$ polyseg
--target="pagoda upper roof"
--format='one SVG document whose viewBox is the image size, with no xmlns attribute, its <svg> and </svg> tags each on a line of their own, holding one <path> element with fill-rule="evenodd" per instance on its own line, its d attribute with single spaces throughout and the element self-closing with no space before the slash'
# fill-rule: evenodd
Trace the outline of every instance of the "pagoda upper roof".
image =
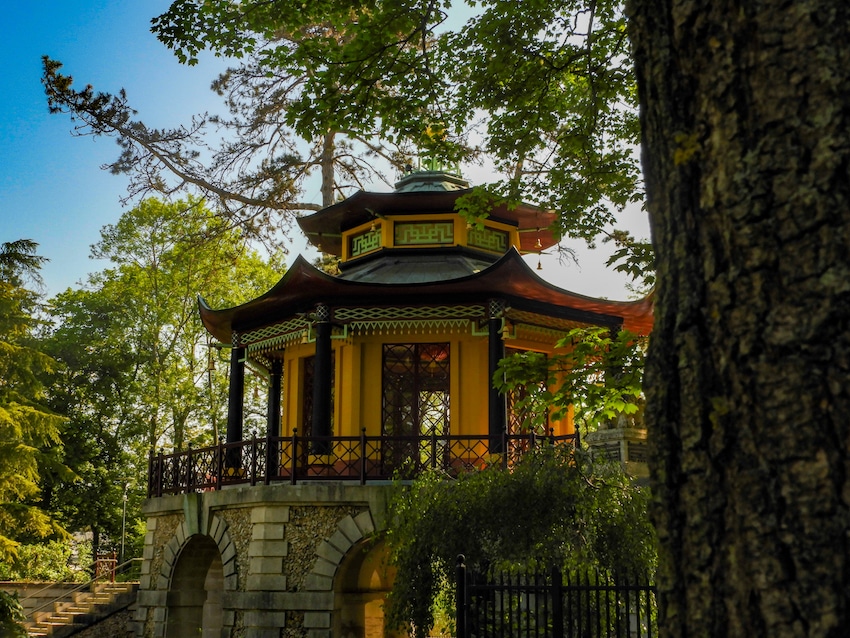
<svg viewBox="0 0 850 638">
<path fill-rule="evenodd" d="M 639 334 L 647 334 L 651 331 L 653 319 L 651 298 L 628 302 L 592 298 L 564 290 L 541 279 L 525 262 L 517 250 L 512 247 L 502 258 L 480 272 L 447 280 L 424 282 L 387 283 L 348 280 L 325 273 L 299 256 L 276 285 L 263 295 L 240 306 L 217 310 L 210 308 L 203 299 L 199 299 L 200 315 L 207 330 L 222 343 L 232 343 L 233 332 L 242 333 L 279 322 L 314 310 L 318 303 L 335 306 L 352 305 L 417 305 L 485 302 L 493 298 L 503 300 L 512 307 L 523 309 L 547 316 L 600 326 L 621 327 Z"/>
<path fill-rule="evenodd" d="M 359 191 L 346 199 L 305 217 L 298 218 L 298 224 L 310 242 L 324 252 L 339 256 L 342 252 L 342 232 L 389 215 L 404 216 L 427 214 L 456 213 L 455 204 L 459 198 L 472 192 L 466 181 L 448 173 L 423 171 L 410 174 L 398 182 L 393 192 L 375 192 Z M 556 213 L 528 204 L 519 204 L 512 206 L 503 203 L 490 210 L 486 218 L 516 227 L 520 231 L 520 252 L 535 252 L 554 246 L 559 240 L 552 227 L 556 219 Z"/>
</svg>

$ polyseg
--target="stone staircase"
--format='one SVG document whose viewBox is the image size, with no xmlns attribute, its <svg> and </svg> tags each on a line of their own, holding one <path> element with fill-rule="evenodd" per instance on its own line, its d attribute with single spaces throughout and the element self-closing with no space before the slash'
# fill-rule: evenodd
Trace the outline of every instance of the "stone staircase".
<svg viewBox="0 0 850 638">
<path fill-rule="evenodd" d="M 72 635 L 135 603 L 138 583 L 92 582 L 89 590 L 71 592 L 62 598 L 52 602 L 52 608 L 34 612 L 32 620 L 25 625 L 29 635 L 33 638 L 39 637 L 62 638 Z"/>
</svg>

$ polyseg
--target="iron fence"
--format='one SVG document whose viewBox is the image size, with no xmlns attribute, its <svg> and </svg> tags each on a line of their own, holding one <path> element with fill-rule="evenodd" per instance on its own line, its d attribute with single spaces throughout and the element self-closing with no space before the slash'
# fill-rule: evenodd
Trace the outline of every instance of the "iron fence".
<svg viewBox="0 0 850 638">
<path fill-rule="evenodd" d="M 468 471 L 495 465 L 507 467 L 527 451 L 541 445 L 578 445 L 577 435 L 503 434 L 499 436 L 432 435 L 414 436 L 367 436 L 364 429 L 359 436 L 299 436 L 296 431 L 289 437 L 254 437 L 248 440 L 166 454 L 150 452 L 147 496 L 156 497 L 172 494 L 216 490 L 232 485 L 246 484 L 250 485 L 318 480 L 373 481 L 412 478 L 426 470 L 435 469 L 452 476 Z"/>
<path fill-rule="evenodd" d="M 595 572 L 563 574 L 556 568 L 547 573 L 502 573 L 486 578 L 466 569 L 462 556 L 458 558 L 457 577 L 457 637 L 462 638 L 650 638 L 658 635 L 656 589 L 647 578 L 603 575 Z"/>
</svg>

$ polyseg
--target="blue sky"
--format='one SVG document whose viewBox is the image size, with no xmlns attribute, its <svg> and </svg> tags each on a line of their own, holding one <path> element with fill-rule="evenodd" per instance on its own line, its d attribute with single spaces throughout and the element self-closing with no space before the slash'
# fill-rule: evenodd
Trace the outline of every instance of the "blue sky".
<svg viewBox="0 0 850 638">
<path fill-rule="evenodd" d="M 209 56 L 194 67 L 183 66 L 150 32 L 150 20 L 167 9 L 171 0 L 53 0 L 49 2 L 19 2 L 6 4 L 0 50 L 4 73 L 0 77 L 0 242 L 26 238 L 39 242 L 39 253 L 50 260 L 42 269 L 48 295 L 56 294 L 106 266 L 89 258 L 90 246 L 98 240 L 101 227 L 117 221 L 124 209 L 119 200 L 126 192 L 126 176 L 113 176 L 99 167 L 117 157 L 119 151 L 113 139 L 72 136 L 72 120 L 66 115 L 49 115 L 41 81 L 41 58 L 44 54 L 65 64 L 62 72 L 73 75 L 78 88 L 90 83 L 97 90 L 113 93 L 123 87 L 140 120 L 153 127 L 172 127 L 188 121 L 194 113 L 220 110 L 220 102 L 208 87 L 224 63 Z M 626 299 L 622 278 L 603 269 L 604 255 L 581 252 L 581 266 L 559 266 L 554 257 L 544 257 L 542 276 L 567 289 L 590 295 Z"/>
<path fill-rule="evenodd" d="M 191 68 L 179 64 L 170 52 L 149 32 L 150 19 L 167 9 L 170 0 L 52 0 L 48 2 L 15 2 L 4 7 L 4 27 L 0 45 L 4 73 L 0 77 L 0 242 L 26 238 L 38 241 L 40 254 L 50 259 L 41 272 L 50 294 L 57 293 L 104 266 L 88 258 L 90 245 L 98 240 L 101 226 L 117 221 L 123 209 L 118 199 L 126 193 L 126 178 L 100 170 L 101 165 L 118 157 L 118 148 L 112 139 L 72 136 L 69 116 L 49 114 L 41 81 L 41 56 L 47 55 L 64 63 L 63 71 L 74 76 L 76 87 L 91 83 L 96 90 L 115 92 L 124 86 L 135 109 L 147 124 L 165 127 L 187 121 L 192 113 L 218 106 L 208 87 L 221 65 L 217 60 Z"/>
</svg>

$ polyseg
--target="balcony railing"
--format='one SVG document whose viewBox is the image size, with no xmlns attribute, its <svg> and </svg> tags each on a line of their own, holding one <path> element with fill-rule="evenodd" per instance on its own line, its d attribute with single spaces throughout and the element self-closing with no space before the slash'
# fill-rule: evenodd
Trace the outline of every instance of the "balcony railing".
<svg viewBox="0 0 850 638">
<path fill-rule="evenodd" d="M 577 435 L 503 434 L 495 437 L 455 435 L 395 436 L 367 436 L 364 430 L 359 436 L 347 437 L 298 436 L 296 432 L 290 437 L 265 437 L 172 453 L 151 453 L 149 461 L 148 497 L 157 497 L 165 495 L 216 490 L 229 486 L 328 480 L 358 481 L 361 485 L 371 481 L 388 481 L 396 478 L 410 479 L 428 469 L 440 470 L 451 476 L 493 465 L 508 467 L 526 451 L 541 445 L 577 445 Z"/>
</svg>

